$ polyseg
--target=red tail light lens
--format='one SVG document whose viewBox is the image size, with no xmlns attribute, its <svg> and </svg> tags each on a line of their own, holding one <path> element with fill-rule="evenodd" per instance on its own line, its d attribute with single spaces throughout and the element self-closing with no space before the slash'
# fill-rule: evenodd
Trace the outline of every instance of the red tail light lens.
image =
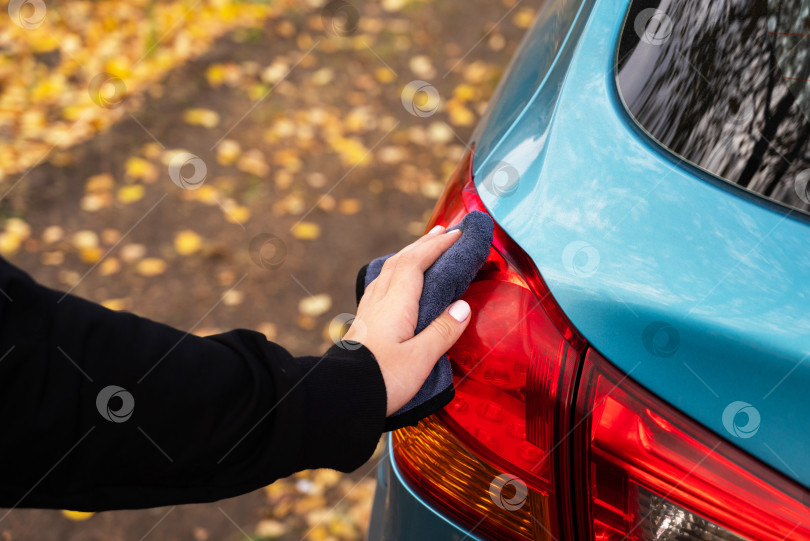
<svg viewBox="0 0 810 541">
<path fill-rule="evenodd" d="M 585 526 L 595 540 L 699 539 L 728 540 L 744 539 L 774 541 L 810 539 L 810 509 L 802 502 L 808 500 L 806 491 L 687 418 L 628 379 L 593 350 L 589 350 L 584 367 L 576 412 L 580 420 L 575 447 L 580 460 L 574 471 L 582 474 L 582 509 L 587 517 Z"/>
<path fill-rule="evenodd" d="M 545 538 L 548 532 L 558 532 L 555 499 L 555 437 L 565 426 L 568 410 L 561 405 L 570 403 L 577 359 L 584 348 L 584 342 L 569 325 L 550 296 L 532 262 L 497 225 L 492 248 L 488 259 L 463 297 L 472 306 L 472 320 L 462 337 L 448 353 L 454 370 L 455 399 L 437 416 L 449 432 L 488 468 L 516 479 L 517 491 L 525 486 L 533 511 L 527 531 L 539 531 L 539 538 Z M 441 199 L 428 227 L 438 224 L 449 226 L 458 222 L 471 210 L 485 210 L 472 181 L 472 155 L 468 154 Z M 514 531 L 504 529 L 516 510 L 499 507 L 497 499 L 487 505 L 469 506 L 469 495 L 463 483 L 458 483 L 460 490 L 438 503 L 452 514 L 474 524 L 481 523 L 479 530 L 498 536 Z M 404 474 L 418 483 L 424 483 L 425 460 L 414 460 L 413 446 L 418 442 L 411 439 L 396 457 L 409 457 L 400 464 Z M 489 480 L 499 490 L 504 482 L 493 477 Z M 507 499 L 516 497 L 511 491 Z"/>
</svg>

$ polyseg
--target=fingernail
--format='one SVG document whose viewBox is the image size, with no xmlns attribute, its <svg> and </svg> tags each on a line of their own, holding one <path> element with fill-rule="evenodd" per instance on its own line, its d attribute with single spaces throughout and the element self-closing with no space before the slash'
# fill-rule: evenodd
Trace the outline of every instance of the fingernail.
<svg viewBox="0 0 810 541">
<path fill-rule="evenodd" d="M 428 236 L 434 235 L 439 233 L 444 230 L 444 227 L 440 225 L 437 225 L 431 229 L 428 233 Z"/>
<path fill-rule="evenodd" d="M 471 312 L 471 308 L 467 302 L 463 300 L 458 300 L 450 306 L 449 310 L 449 314 L 455 319 L 459 322 L 465 321 L 469 316 Z"/>
<path fill-rule="evenodd" d="M 447 231 L 447 234 L 460 234 L 463 232 L 459 229 L 454 229 L 450 231 Z"/>
</svg>

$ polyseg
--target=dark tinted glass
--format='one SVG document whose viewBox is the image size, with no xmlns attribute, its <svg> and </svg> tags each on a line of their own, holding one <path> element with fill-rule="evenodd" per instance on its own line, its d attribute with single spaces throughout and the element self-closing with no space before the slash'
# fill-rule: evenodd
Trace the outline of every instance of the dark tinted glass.
<svg viewBox="0 0 810 541">
<path fill-rule="evenodd" d="M 617 80 L 620 93 L 628 110 L 646 132 L 677 155 L 726 180 L 795 209 L 810 211 L 810 87 L 810 0 L 699 0 L 635 1 L 631 5 L 621 36 L 617 54 Z"/>
</svg>

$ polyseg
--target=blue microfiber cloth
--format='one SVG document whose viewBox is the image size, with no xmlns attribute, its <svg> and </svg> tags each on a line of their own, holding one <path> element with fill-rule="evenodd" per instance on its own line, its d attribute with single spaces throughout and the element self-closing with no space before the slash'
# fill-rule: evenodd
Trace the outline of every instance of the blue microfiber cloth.
<svg viewBox="0 0 810 541">
<path fill-rule="evenodd" d="M 490 215 L 480 211 L 472 211 L 464 217 L 462 221 L 448 230 L 461 229 L 462 233 L 459 239 L 425 271 L 423 289 L 419 304 L 419 313 L 415 333 L 421 332 L 451 304 L 462 296 L 487 258 L 492 241 L 494 225 Z M 419 420 L 448 404 L 454 397 L 451 366 L 446 354 L 441 357 L 416 395 L 402 408 L 386 419 L 385 430 L 389 431 L 408 426 L 416 426 Z M 385 261 L 394 254 L 374 259 L 359 272 L 357 283 L 357 296 L 358 304 L 364 290 L 379 274 Z"/>
</svg>

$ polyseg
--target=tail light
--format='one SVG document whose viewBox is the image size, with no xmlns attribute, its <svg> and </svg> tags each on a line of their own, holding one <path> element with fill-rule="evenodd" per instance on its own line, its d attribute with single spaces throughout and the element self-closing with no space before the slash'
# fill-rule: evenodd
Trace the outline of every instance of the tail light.
<svg viewBox="0 0 810 541">
<path fill-rule="evenodd" d="M 496 225 L 490 256 L 463 297 L 472 307 L 472 322 L 449 353 L 454 372 L 455 398 L 446 408 L 413 427 L 394 432 L 392 452 L 403 477 L 426 498 L 476 536 L 497 539 L 591 539 L 601 541 L 666 540 L 810 540 L 809 493 L 669 407 L 622 374 L 584 341 L 556 304 L 531 259 Z M 453 225 L 471 210 L 485 210 L 472 180 L 472 155 L 468 153 L 446 188 L 427 227 Z"/>
<path fill-rule="evenodd" d="M 708 539 L 720 541 L 746 539 L 767 541 L 810 540 L 810 511 L 803 501 L 810 501 L 807 492 L 681 414 L 631 381 L 593 350 L 589 350 L 584 366 L 577 408 L 580 423 L 575 436 L 578 465 L 572 469 L 581 475 L 582 510 L 592 539 L 607 541 L 662 539 Z"/>
<path fill-rule="evenodd" d="M 568 406 L 573 396 L 575 368 L 585 345 L 554 303 L 531 260 L 519 249 L 503 230 L 496 226 L 490 255 L 463 298 L 472 306 L 472 319 L 463 336 L 448 353 L 454 369 L 455 398 L 437 417 L 415 429 L 407 429 L 394 433 L 394 452 L 403 475 L 413 484 L 434 495 L 433 501 L 464 524 L 475 525 L 475 532 L 498 538 L 554 539 L 559 537 L 557 498 L 555 441 L 568 424 Z M 467 155 L 446 189 L 428 226 L 456 224 L 470 210 L 485 210 L 472 181 L 472 155 Z M 476 460 L 460 465 L 460 455 L 449 450 L 463 448 Z"/>
</svg>

